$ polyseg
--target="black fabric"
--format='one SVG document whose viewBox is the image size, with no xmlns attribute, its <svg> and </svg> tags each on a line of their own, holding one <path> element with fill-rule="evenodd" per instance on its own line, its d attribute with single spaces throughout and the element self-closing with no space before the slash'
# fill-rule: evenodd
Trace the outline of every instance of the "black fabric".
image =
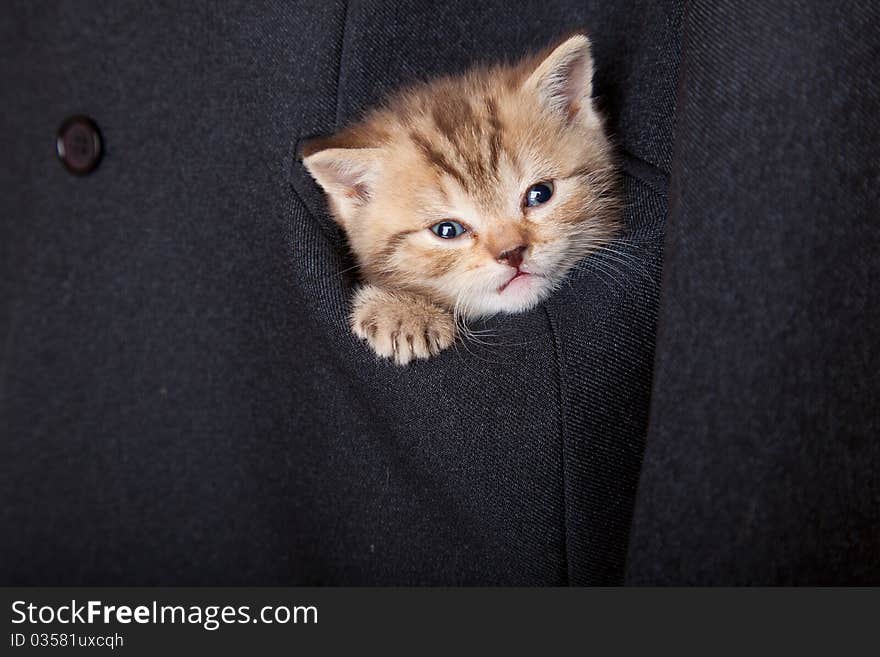
<svg viewBox="0 0 880 657">
<path fill-rule="evenodd" d="M 627 581 L 636 584 L 880 584 L 880 416 L 877 393 L 880 388 L 880 191 L 880 83 L 876 71 L 880 48 L 880 12 L 876 3 L 738 3 L 691 2 L 686 13 L 665 271 L 650 430 L 633 530 Z"/>
<path fill-rule="evenodd" d="M 290 3 L 12 3 L 2 16 L 3 158 L 0 308 L 4 347 L 0 377 L 0 500 L 0 582 L 11 584 L 545 584 L 620 582 L 647 416 L 673 108 L 678 30 L 675 7 L 645 3 L 641 12 L 594 3 Z M 317 190 L 293 155 L 297 139 L 334 130 L 402 83 L 486 61 L 518 57 L 586 24 L 595 36 L 597 90 L 621 147 L 630 241 L 618 245 L 633 261 L 598 260 L 544 307 L 529 314 L 489 321 L 493 344 L 467 344 L 405 370 L 377 360 L 345 328 L 352 285 L 344 246 Z M 106 157 L 94 174 L 77 180 L 65 171 L 52 152 L 55 129 L 68 114 L 92 115 L 105 135 Z"/>
<path fill-rule="evenodd" d="M 531 584 L 876 582 L 878 540 L 878 280 L 877 16 L 871 4 L 608 2 L 225 2 L 8 2 L 0 15 L 0 345 L 0 584 Z M 593 259 L 542 307 L 530 313 L 487 321 L 491 344 L 470 343 L 404 370 L 378 360 L 347 331 L 345 318 L 353 284 L 342 237 L 327 216 L 323 198 L 293 154 L 299 139 L 334 131 L 403 83 L 534 50 L 579 27 L 590 31 L 596 58 L 595 92 L 620 152 L 627 230 L 612 254 Z M 86 178 L 73 178 L 54 157 L 54 134 L 63 120 L 76 113 L 94 117 L 107 149 L 100 167 Z"/>
</svg>

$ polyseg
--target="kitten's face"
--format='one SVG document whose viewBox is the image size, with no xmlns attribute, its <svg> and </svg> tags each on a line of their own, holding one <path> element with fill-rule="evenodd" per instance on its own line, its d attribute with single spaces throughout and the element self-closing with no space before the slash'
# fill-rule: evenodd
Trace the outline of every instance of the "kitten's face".
<svg viewBox="0 0 880 657">
<path fill-rule="evenodd" d="M 324 142 L 305 158 L 306 165 L 327 192 L 335 218 L 342 224 L 365 279 L 386 288 L 415 291 L 469 318 L 529 309 L 544 299 L 580 259 L 612 238 L 615 228 L 613 177 L 606 138 L 590 99 L 591 61 L 586 37 L 573 37 L 537 63 L 449 78 L 407 92 L 355 128 Z"/>
</svg>

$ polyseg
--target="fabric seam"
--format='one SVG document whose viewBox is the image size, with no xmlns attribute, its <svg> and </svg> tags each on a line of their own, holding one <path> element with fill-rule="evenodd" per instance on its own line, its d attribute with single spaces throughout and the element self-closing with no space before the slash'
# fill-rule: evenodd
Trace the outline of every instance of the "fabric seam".
<svg viewBox="0 0 880 657">
<path fill-rule="evenodd" d="M 571 580 L 568 536 L 569 513 L 567 489 L 566 446 L 566 423 L 567 411 L 565 407 L 566 396 L 563 391 L 563 383 L 560 335 L 555 326 L 549 310 L 547 304 L 542 304 L 542 308 L 546 316 L 553 343 L 559 411 L 559 431 L 562 499 L 562 543 L 563 571 L 565 575 L 564 585 L 568 585 Z"/>
</svg>

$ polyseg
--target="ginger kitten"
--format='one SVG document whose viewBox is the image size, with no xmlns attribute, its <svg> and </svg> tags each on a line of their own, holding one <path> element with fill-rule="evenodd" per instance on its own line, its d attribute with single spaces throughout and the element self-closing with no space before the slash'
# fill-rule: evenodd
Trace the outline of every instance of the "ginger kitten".
<svg viewBox="0 0 880 657">
<path fill-rule="evenodd" d="M 331 212 L 346 234 L 360 269 L 362 284 L 355 294 L 350 321 L 353 332 L 368 342 L 376 354 L 401 364 L 435 355 L 455 342 L 458 323 L 499 313 L 514 313 L 530 309 L 545 299 L 579 260 L 611 240 L 617 228 L 615 179 L 608 141 L 591 99 L 593 67 L 588 37 L 576 34 L 548 53 L 513 66 L 477 69 L 404 90 L 359 122 L 331 137 L 311 140 L 302 150 L 304 165 L 327 195 Z"/>
</svg>

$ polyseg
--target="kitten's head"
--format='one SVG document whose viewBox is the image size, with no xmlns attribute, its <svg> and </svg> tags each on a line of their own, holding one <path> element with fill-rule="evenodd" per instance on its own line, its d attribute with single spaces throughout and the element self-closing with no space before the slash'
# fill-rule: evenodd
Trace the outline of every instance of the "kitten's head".
<svg viewBox="0 0 880 657">
<path fill-rule="evenodd" d="M 392 289 L 405 289 L 420 293 L 468 318 L 525 310 L 542 301 L 580 259 L 612 238 L 616 227 L 614 180 L 607 139 L 591 99 L 592 62 L 588 38 L 577 34 L 545 55 L 511 67 L 478 70 L 408 89 L 352 127 L 332 137 L 310 141 L 303 150 L 305 166 L 327 194 L 332 213 L 346 233 L 365 280 Z"/>
</svg>

